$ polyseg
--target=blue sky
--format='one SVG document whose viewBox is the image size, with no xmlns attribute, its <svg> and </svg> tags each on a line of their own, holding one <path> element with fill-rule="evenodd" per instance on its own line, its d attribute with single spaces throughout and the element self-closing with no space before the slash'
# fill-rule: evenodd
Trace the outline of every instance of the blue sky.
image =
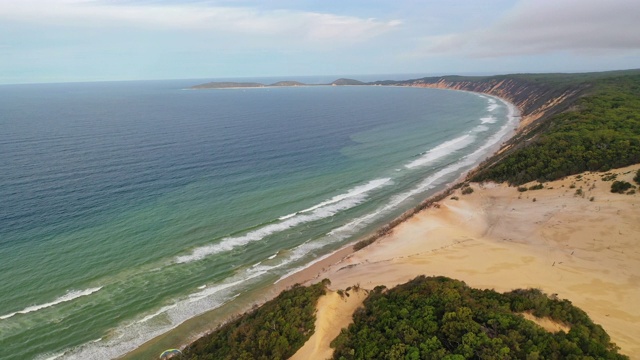
<svg viewBox="0 0 640 360">
<path fill-rule="evenodd" d="M 536 72 L 572 72 L 640 68 L 640 0 L 419 0 L 263 0 L 190 1 L 118 0 L 0 0 L 0 83 L 8 83 L 241 77 L 364 74 L 462 74 Z"/>
</svg>

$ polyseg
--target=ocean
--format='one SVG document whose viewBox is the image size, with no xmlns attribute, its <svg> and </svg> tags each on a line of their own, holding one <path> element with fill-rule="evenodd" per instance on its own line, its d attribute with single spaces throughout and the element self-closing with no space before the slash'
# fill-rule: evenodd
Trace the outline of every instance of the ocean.
<svg viewBox="0 0 640 360">
<path fill-rule="evenodd" d="M 1 359 L 108 359 L 117 357 L 195 317 L 268 286 L 312 262 L 368 234 L 440 190 L 487 157 L 512 133 L 517 123 L 516 111 L 498 98 L 466 92 L 418 88 L 367 86 L 320 86 L 244 89 L 184 90 L 202 80 L 12 85 L 0 86 L 0 341 Z"/>
</svg>

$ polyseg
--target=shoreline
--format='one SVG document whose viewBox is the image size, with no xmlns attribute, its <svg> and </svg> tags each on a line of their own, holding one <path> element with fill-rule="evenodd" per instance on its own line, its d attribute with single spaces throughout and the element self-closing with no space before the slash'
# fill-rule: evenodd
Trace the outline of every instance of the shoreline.
<svg viewBox="0 0 640 360">
<path fill-rule="evenodd" d="M 331 253 L 326 254 L 311 262 L 304 267 L 282 277 L 271 286 L 278 288 L 277 294 L 297 284 L 307 285 L 321 280 L 321 275 L 326 272 L 326 268 L 334 266 L 343 262 L 359 251 L 369 246 L 374 246 L 377 241 L 390 235 L 395 229 L 411 219 L 418 214 L 428 209 L 436 203 L 451 195 L 461 185 L 465 182 L 468 175 L 477 170 L 483 161 L 500 152 L 507 141 L 515 135 L 518 130 L 512 130 L 507 137 L 502 136 L 489 153 L 478 163 L 451 182 L 443 189 L 421 201 L 419 205 L 406 211 L 396 218 L 381 227 L 370 235 L 347 244 Z M 440 90 L 459 91 L 475 94 L 479 96 L 490 97 L 502 102 L 508 109 L 506 128 L 510 124 L 511 120 L 520 118 L 521 110 L 514 104 L 503 98 L 493 95 L 465 90 L 449 89 Z M 355 244 L 368 239 L 374 239 L 371 243 L 360 249 L 354 249 Z M 382 85 L 369 85 L 373 87 Z M 268 298 L 263 303 L 272 299 Z M 315 276 L 310 275 L 317 272 Z"/>
<path fill-rule="evenodd" d="M 434 204 L 450 195 L 457 187 L 463 183 L 469 174 L 475 171 L 485 161 L 501 151 L 507 143 L 518 131 L 522 110 L 506 99 L 492 94 L 456 89 L 441 89 L 439 90 L 460 91 L 474 94 L 480 97 L 491 98 L 504 104 L 507 109 L 507 121 L 493 136 L 497 135 L 504 130 L 504 134 L 500 135 L 496 141 L 490 143 L 484 148 L 478 149 L 487 151 L 477 159 L 473 160 L 470 168 L 462 173 L 454 180 L 445 185 L 445 188 L 426 198 L 416 206 L 409 209 L 396 218 L 379 227 L 370 234 L 346 244 L 337 250 L 319 257 L 303 267 L 283 276 L 274 283 L 253 291 L 259 293 L 256 299 L 250 300 L 233 310 L 213 327 L 184 339 L 179 344 L 173 343 L 170 347 L 183 348 L 222 325 L 234 319 L 274 298 L 281 292 L 297 284 L 309 284 L 322 280 L 321 275 L 325 270 L 349 259 L 360 250 L 355 250 L 354 246 L 360 241 L 374 239 L 369 246 L 373 245 L 393 232 L 397 228 Z M 138 358 L 140 352 L 158 342 L 162 343 L 164 337 L 173 338 L 172 334 L 182 327 L 188 328 L 190 323 L 197 322 L 199 318 L 205 318 L 210 314 L 219 312 L 224 313 L 228 302 L 221 306 L 186 321 L 165 333 L 155 337 L 133 350 L 122 355 L 120 359 L 131 359 Z M 338 85 L 342 86 L 383 86 L 381 85 Z M 335 86 L 329 84 L 319 86 Z"/>
</svg>

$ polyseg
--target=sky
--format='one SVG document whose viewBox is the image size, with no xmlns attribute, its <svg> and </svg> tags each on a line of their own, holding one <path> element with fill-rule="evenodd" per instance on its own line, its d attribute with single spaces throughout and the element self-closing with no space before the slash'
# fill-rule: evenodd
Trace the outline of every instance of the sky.
<svg viewBox="0 0 640 360">
<path fill-rule="evenodd" d="M 332 75 L 399 74 L 445 75 L 450 74 L 499 74 L 529 72 L 580 72 L 640 68 L 640 1 L 636 0 L 221 0 L 217 1 L 197 0 L 0 0 L 0 84 L 59 82 L 163 79 L 198 79 Z"/>
</svg>

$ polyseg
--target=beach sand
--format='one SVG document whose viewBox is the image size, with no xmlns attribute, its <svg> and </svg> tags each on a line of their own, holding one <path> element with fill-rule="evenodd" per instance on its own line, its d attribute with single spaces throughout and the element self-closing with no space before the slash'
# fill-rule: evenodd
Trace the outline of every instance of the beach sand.
<svg viewBox="0 0 640 360">
<path fill-rule="evenodd" d="M 519 288 L 538 288 L 550 295 L 555 294 L 586 311 L 595 323 L 602 325 L 623 353 L 634 359 L 640 359 L 640 340 L 637 336 L 640 325 L 640 205 L 640 194 L 628 195 L 610 193 L 611 182 L 602 180 L 602 173 L 586 173 L 546 184 L 544 189 L 523 192 L 503 184 L 472 184 L 473 194 L 464 195 L 458 190 L 436 206 L 423 210 L 368 247 L 356 252 L 342 251 L 294 275 L 283 283 L 314 282 L 326 278 L 331 280 L 331 289 L 335 290 L 357 285 L 364 289 L 372 289 L 378 285 L 392 287 L 420 275 L 442 275 L 461 280 L 473 287 L 494 289 L 501 292 Z M 331 323 L 338 327 L 336 318 L 342 317 L 342 324 L 347 324 L 356 306 L 335 306 L 335 300 L 326 299 L 319 302 L 318 324 Z M 313 340 L 296 354 L 297 358 L 323 359 L 331 356 L 330 341 L 323 341 L 325 348 Z M 611 171 L 619 174 L 618 179 L 630 182 L 640 165 Z M 324 329 L 318 329 L 322 336 L 328 337 Z M 335 298 L 334 292 L 327 297 Z"/>
</svg>

